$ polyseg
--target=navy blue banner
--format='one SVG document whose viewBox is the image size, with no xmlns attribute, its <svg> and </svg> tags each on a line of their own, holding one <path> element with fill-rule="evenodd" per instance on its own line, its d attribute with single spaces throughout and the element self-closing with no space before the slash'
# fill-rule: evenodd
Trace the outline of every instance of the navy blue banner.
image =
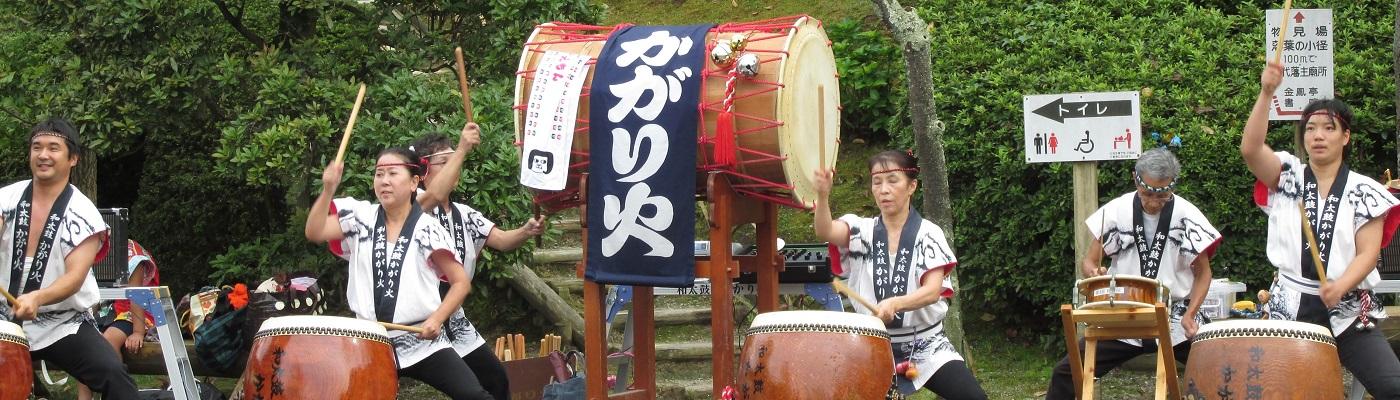
<svg viewBox="0 0 1400 400">
<path fill-rule="evenodd" d="M 696 145 L 701 76 L 705 61 L 705 36 L 712 25 L 658 27 L 631 26 L 612 33 L 598 57 L 593 78 L 590 103 L 590 159 L 587 202 L 588 248 L 585 276 L 599 283 L 664 287 L 687 287 L 694 284 L 694 212 L 696 168 Z"/>
</svg>

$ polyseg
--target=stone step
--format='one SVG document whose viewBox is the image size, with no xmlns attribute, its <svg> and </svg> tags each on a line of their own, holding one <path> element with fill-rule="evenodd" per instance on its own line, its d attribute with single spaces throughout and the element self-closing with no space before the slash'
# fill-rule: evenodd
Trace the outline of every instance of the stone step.
<svg viewBox="0 0 1400 400">
<path fill-rule="evenodd" d="M 550 226 L 568 233 L 573 233 L 580 232 L 582 228 L 578 216 L 573 216 L 571 217 L 566 217 L 550 222 Z"/>
<path fill-rule="evenodd" d="M 582 298 L 583 289 L 583 280 L 575 277 L 558 277 L 546 279 L 547 284 L 561 295 L 567 298 L 572 297 Z"/>
<path fill-rule="evenodd" d="M 532 265 L 542 265 L 556 263 L 574 263 L 582 260 L 583 251 L 581 247 L 564 247 L 560 248 L 553 248 L 537 249 L 532 252 L 533 261 Z"/>
<path fill-rule="evenodd" d="M 707 361 L 712 359 L 713 349 L 711 342 L 699 342 L 663 343 L 656 343 L 657 362 L 668 361 Z M 736 344 L 734 349 L 736 358 L 739 354 L 740 348 L 736 340 Z"/>
<path fill-rule="evenodd" d="M 655 312 L 655 325 L 660 326 L 691 325 L 709 325 L 711 316 L 711 310 L 707 308 L 697 308 L 675 309 L 658 308 Z M 615 317 L 615 321 L 625 321 L 630 310 L 623 310 Z M 620 327 L 621 324 L 614 324 Z"/>
</svg>

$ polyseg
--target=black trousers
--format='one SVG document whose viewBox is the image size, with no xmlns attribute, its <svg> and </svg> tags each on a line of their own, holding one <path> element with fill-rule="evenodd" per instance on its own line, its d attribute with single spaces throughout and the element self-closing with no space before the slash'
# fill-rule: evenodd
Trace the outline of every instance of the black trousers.
<svg viewBox="0 0 1400 400">
<path fill-rule="evenodd" d="M 462 358 L 477 380 L 495 400 L 510 400 L 509 382 L 503 364 L 497 359 L 492 350 L 487 345 L 483 345 Z"/>
<path fill-rule="evenodd" d="M 925 384 L 924 388 L 928 389 L 944 399 L 951 400 L 986 400 L 988 397 L 964 361 L 956 360 L 943 364 Z"/>
<path fill-rule="evenodd" d="M 1156 340 L 1144 339 L 1142 348 L 1116 340 L 1102 340 L 1097 343 L 1095 362 L 1095 377 L 1100 378 L 1129 360 L 1143 354 L 1154 354 L 1159 350 Z M 1069 357 L 1065 356 L 1053 369 L 1050 385 L 1046 396 L 1046 400 L 1074 399 L 1074 386 Z M 1174 356 L 1177 361 L 1185 363 L 1189 356 L 1191 341 L 1187 340 L 1173 347 Z M 1085 347 L 1084 339 L 1080 339 L 1081 358 Z"/>
<path fill-rule="evenodd" d="M 493 396 L 484 388 L 462 358 L 458 358 L 455 351 L 449 348 L 437 351 L 425 359 L 409 367 L 399 369 L 398 373 L 400 377 L 409 377 L 420 381 L 438 390 L 454 400 L 492 400 Z"/>
<path fill-rule="evenodd" d="M 102 393 L 103 399 L 114 400 L 137 399 L 137 389 L 133 379 L 126 372 L 123 363 L 110 345 L 91 323 L 82 323 L 76 333 L 63 338 L 44 349 L 31 352 L 31 357 L 36 363 L 40 360 L 46 361 L 65 371 L 80 382 L 92 389 L 94 393 Z"/>
</svg>

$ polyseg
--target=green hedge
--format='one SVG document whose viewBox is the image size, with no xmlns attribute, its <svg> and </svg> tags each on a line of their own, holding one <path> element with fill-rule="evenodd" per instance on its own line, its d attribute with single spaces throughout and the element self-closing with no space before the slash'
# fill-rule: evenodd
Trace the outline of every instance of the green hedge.
<svg viewBox="0 0 1400 400">
<path fill-rule="evenodd" d="M 964 307 L 973 320 L 985 314 L 1001 324 L 1042 327 L 1040 334 L 1058 334 L 1057 306 L 1068 301 L 1074 279 L 1071 168 L 1069 164 L 1026 164 L 1022 147 L 1022 95 L 1131 90 L 1141 91 L 1143 131 L 1181 136 L 1185 145 L 1176 152 L 1184 165 L 1178 193 L 1200 207 L 1226 238 L 1213 263 L 1215 275 L 1246 282 L 1252 290 L 1266 286 L 1274 272 L 1264 255 L 1266 219 L 1251 203 L 1252 179 L 1237 151 L 1240 132 L 1257 92 L 1262 64 L 1263 10 L 1254 4 L 1237 4 L 1225 11 L 1180 0 L 1098 1 L 1077 0 L 1060 3 L 964 2 L 930 1 L 918 9 L 930 25 L 939 117 L 947 123 L 946 146 L 957 231 L 954 236 L 960 259 Z M 1335 46 L 1338 96 L 1356 108 L 1352 169 L 1373 176 L 1394 165 L 1395 92 L 1390 51 L 1394 6 L 1390 1 L 1333 2 L 1336 38 Z M 1100 203 L 1131 190 L 1129 161 L 1100 163 Z M 1275 124 L 1268 142 L 1277 149 L 1291 150 L 1291 125 Z M 899 142 L 908 143 L 908 131 L 894 131 Z"/>
</svg>

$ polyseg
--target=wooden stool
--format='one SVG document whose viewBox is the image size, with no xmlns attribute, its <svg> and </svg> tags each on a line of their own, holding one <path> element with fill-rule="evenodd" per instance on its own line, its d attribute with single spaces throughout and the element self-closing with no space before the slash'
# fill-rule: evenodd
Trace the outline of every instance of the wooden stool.
<svg viewBox="0 0 1400 400">
<path fill-rule="evenodd" d="M 1156 386 L 1156 400 L 1180 398 L 1178 379 L 1166 307 L 1160 302 L 1153 307 L 1092 310 L 1075 310 L 1070 304 L 1062 305 L 1061 311 L 1076 396 L 1080 399 L 1093 399 L 1096 355 L 1096 344 L 1101 340 L 1134 339 L 1158 339 Z M 1084 332 L 1085 348 L 1082 358 L 1075 334 L 1079 323 L 1087 324 Z"/>
</svg>

